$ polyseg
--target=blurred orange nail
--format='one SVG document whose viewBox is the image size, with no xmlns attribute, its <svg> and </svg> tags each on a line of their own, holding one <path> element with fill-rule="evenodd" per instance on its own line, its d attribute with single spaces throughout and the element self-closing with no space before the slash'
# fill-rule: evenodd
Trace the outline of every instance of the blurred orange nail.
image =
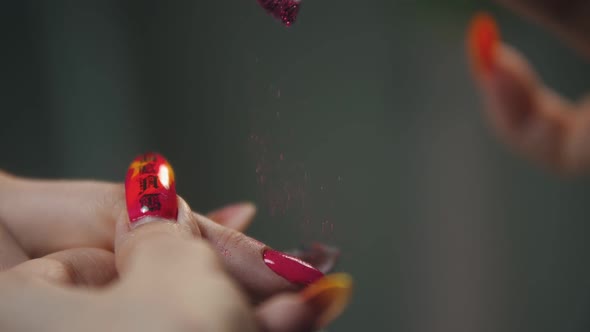
<svg viewBox="0 0 590 332">
<path fill-rule="evenodd" d="M 498 27 L 493 17 L 486 13 L 480 13 L 475 15 L 470 24 L 468 31 L 468 52 L 473 64 L 476 73 L 481 73 L 485 75 L 489 74 L 493 69 L 496 59 L 496 51 L 500 41 L 500 36 Z"/>
<path fill-rule="evenodd" d="M 318 318 L 316 321 L 316 327 L 321 328 L 325 327 L 342 313 L 350 301 L 352 293 L 353 284 L 351 276 L 343 273 L 339 273 L 326 276 L 313 283 L 303 290 L 301 294 L 305 302 L 309 304 L 317 310 L 318 314 Z"/>
</svg>

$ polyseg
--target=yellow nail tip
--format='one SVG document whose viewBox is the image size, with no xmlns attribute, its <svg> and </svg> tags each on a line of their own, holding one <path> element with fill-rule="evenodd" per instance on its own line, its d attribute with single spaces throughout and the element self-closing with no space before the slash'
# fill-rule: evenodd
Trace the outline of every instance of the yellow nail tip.
<svg viewBox="0 0 590 332">
<path fill-rule="evenodd" d="M 350 302 L 353 286 L 353 281 L 350 275 L 342 273 L 338 273 L 325 276 L 307 287 L 301 294 L 305 301 L 315 307 L 321 312 L 320 316 L 317 321 L 317 326 L 321 327 L 325 326 L 341 314 Z"/>
</svg>

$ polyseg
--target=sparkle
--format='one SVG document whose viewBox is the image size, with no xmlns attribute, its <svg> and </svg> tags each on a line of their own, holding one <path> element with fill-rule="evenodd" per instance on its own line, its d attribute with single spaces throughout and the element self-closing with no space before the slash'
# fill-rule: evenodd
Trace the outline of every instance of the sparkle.
<svg viewBox="0 0 590 332">
<path fill-rule="evenodd" d="M 297 17 L 300 7 L 300 0 L 258 0 L 259 4 L 269 13 L 275 17 L 279 19 L 287 26 L 289 26 L 294 23 Z"/>
<path fill-rule="evenodd" d="M 164 165 L 160 165 L 158 173 L 158 178 L 161 183 L 164 187 L 164 188 L 169 189 L 170 185 L 169 167 L 168 169 L 167 165 L 164 164 L 162 164 Z"/>
</svg>

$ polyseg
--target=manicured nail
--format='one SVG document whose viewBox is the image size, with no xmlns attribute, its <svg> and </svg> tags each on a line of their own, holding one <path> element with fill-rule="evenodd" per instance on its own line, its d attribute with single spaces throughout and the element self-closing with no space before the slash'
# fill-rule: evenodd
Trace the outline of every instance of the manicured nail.
<svg viewBox="0 0 590 332">
<path fill-rule="evenodd" d="M 171 166 L 163 156 L 155 153 L 147 153 L 136 158 L 131 164 L 128 170 L 125 182 L 126 200 L 128 213 L 132 226 L 136 226 L 141 219 L 149 216 L 176 221 L 178 212 L 178 206 L 176 193 L 174 172 Z"/>
<path fill-rule="evenodd" d="M 299 12 L 301 0 L 258 0 L 258 3 L 270 14 L 276 18 L 281 20 L 285 26 L 289 26 L 294 23 L 296 19 Z"/>
<path fill-rule="evenodd" d="M 339 316 L 349 304 L 352 293 L 353 284 L 351 276 L 347 274 L 340 273 L 325 276 L 307 287 L 300 293 L 306 303 L 312 306 L 315 310 L 317 314 L 316 324 L 315 328 L 322 328 L 326 326 Z"/>
<path fill-rule="evenodd" d="M 493 69 L 496 59 L 496 54 L 498 46 L 500 42 L 500 34 L 496 23 L 493 17 L 486 13 L 478 13 L 472 20 L 468 32 L 468 52 L 474 67 L 474 69 L 478 74 L 489 75 Z"/>
<path fill-rule="evenodd" d="M 286 251 L 293 256 L 308 263 L 325 274 L 331 272 L 336 265 L 340 256 L 340 249 L 320 243 L 313 243 L 312 245 L 306 246 L 300 249 Z"/>
<path fill-rule="evenodd" d="M 274 272 L 288 281 L 295 284 L 302 285 L 307 285 L 312 283 L 323 277 L 324 274 L 309 264 L 295 257 L 270 249 L 266 249 L 263 254 L 263 259 L 266 265 Z"/>
</svg>

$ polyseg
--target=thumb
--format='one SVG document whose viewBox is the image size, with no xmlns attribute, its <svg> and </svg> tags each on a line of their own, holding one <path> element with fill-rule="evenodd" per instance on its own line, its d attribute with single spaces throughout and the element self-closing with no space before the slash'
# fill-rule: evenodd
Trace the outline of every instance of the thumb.
<svg viewBox="0 0 590 332">
<path fill-rule="evenodd" d="M 172 167 L 161 155 L 150 153 L 136 158 L 129 167 L 125 183 L 127 209 L 117 219 L 115 242 L 116 265 L 119 272 L 123 277 L 131 271 L 137 270 L 142 274 L 141 279 L 162 278 L 166 275 L 174 277 L 177 283 L 180 276 L 196 276 L 188 272 L 195 268 L 201 270 L 204 265 L 218 265 L 216 255 L 201 241 L 195 241 L 195 237 L 200 237 L 197 223 L 186 202 L 176 195 L 174 173 Z"/>
</svg>

